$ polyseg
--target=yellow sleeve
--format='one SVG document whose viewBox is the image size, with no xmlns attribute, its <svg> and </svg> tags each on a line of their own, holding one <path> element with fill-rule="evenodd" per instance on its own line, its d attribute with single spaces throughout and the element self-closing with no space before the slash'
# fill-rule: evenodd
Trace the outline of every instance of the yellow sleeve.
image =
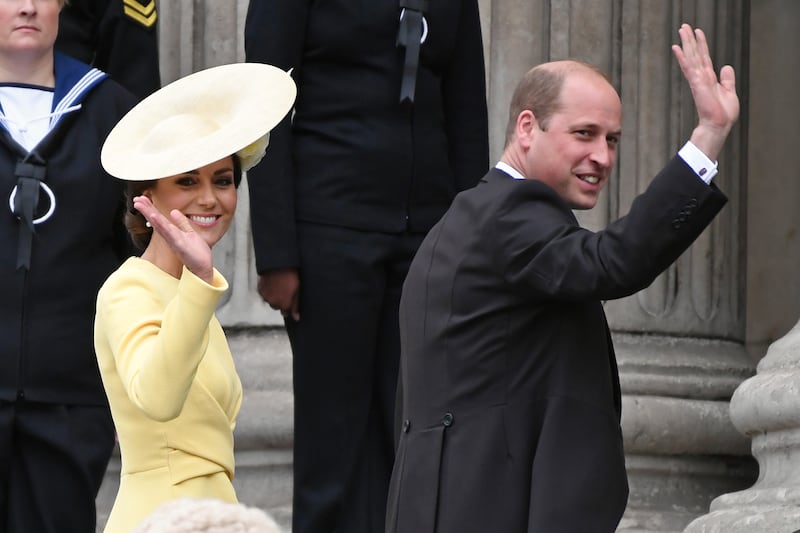
<svg viewBox="0 0 800 533">
<path fill-rule="evenodd" d="M 175 296 L 164 305 L 150 281 L 134 272 L 129 276 L 122 276 L 103 290 L 98 301 L 98 319 L 102 324 L 122 384 L 131 401 L 149 417 L 158 421 L 171 420 L 180 414 L 198 368 L 208 344 L 209 326 L 219 299 L 229 285 L 216 269 L 212 283 L 208 284 L 184 268 Z"/>
</svg>

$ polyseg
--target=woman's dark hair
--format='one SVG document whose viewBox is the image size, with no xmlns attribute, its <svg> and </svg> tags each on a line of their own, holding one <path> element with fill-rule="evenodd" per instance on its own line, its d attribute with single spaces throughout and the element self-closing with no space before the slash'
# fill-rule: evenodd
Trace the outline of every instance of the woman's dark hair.
<svg viewBox="0 0 800 533">
<path fill-rule="evenodd" d="M 135 209 L 133 203 L 133 199 L 143 193 L 148 189 L 154 186 L 157 180 L 149 180 L 145 181 L 128 181 L 125 193 L 126 210 L 124 217 L 124 223 L 129 234 L 134 244 L 140 251 L 144 251 L 149 244 L 152 234 L 152 228 L 147 226 L 145 217 Z M 232 156 L 234 167 L 234 182 L 236 189 L 240 185 L 242 178 L 241 164 L 238 156 Z"/>
</svg>

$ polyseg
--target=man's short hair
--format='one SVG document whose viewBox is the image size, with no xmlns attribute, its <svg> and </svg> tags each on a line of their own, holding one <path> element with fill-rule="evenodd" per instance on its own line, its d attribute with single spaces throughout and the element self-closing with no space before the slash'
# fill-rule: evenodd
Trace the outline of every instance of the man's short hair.
<svg viewBox="0 0 800 533">
<path fill-rule="evenodd" d="M 583 61 L 570 59 L 562 61 L 541 64 L 529 70 L 520 81 L 514 91 L 509 108 L 509 116 L 507 125 L 505 142 L 506 146 L 511 142 L 519 115 L 526 110 L 530 110 L 536 118 L 541 128 L 546 130 L 549 119 L 561 109 L 560 94 L 565 80 L 570 73 L 581 71 L 589 71 L 597 74 L 610 83 L 608 76 L 599 68 L 589 63 Z"/>
</svg>

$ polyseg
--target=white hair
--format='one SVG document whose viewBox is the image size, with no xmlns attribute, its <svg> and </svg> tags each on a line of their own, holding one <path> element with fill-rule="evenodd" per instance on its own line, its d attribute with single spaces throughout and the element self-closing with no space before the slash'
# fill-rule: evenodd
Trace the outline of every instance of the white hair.
<svg viewBox="0 0 800 533">
<path fill-rule="evenodd" d="M 142 521 L 131 533 L 282 533 L 281 529 L 269 515 L 260 509 L 239 504 L 228 503 L 214 499 L 181 498 L 164 503 Z"/>
</svg>

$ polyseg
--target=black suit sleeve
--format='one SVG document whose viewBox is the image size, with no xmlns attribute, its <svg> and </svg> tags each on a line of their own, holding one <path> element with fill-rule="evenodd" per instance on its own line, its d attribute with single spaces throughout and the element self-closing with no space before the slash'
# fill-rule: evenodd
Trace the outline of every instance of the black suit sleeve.
<svg viewBox="0 0 800 533">
<path fill-rule="evenodd" d="M 465 0 L 462 4 L 457 28 L 458 34 L 455 40 L 457 46 L 442 82 L 442 94 L 449 151 L 448 156 L 456 181 L 456 190 L 460 191 L 473 187 L 487 171 L 489 162 L 487 103 L 482 34 L 477 0 Z"/>
<path fill-rule="evenodd" d="M 675 157 L 652 182 L 646 191 L 635 199 L 628 214 L 612 223 L 604 231 L 594 232 L 580 227 L 569 209 L 550 188 L 534 180 L 519 184 L 517 193 L 509 195 L 507 205 L 500 211 L 490 241 L 498 244 L 494 254 L 498 262 L 497 268 L 513 286 L 544 298 L 573 301 L 590 299 L 609 300 L 630 295 L 646 287 L 684 252 L 708 225 L 727 201 L 726 197 L 713 186 L 706 185 L 680 158 Z"/>
<path fill-rule="evenodd" d="M 294 167 L 292 161 L 292 145 L 291 112 L 271 133 L 269 145 L 262 162 L 248 172 L 247 180 L 250 194 L 250 213 L 257 271 L 261 274 L 270 269 L 294 267 L 300 262 L 297 246 L 294 201 Z M 245 53 L 247 62 L 261 62 L 274 65 L 285 70 L 292 69 L 292 75 L 298 84 L 298 100 L 302 94 L 302 60 L 309 0 L 251 0 L 247 12 L 245 28 Z"/>
</svg>

